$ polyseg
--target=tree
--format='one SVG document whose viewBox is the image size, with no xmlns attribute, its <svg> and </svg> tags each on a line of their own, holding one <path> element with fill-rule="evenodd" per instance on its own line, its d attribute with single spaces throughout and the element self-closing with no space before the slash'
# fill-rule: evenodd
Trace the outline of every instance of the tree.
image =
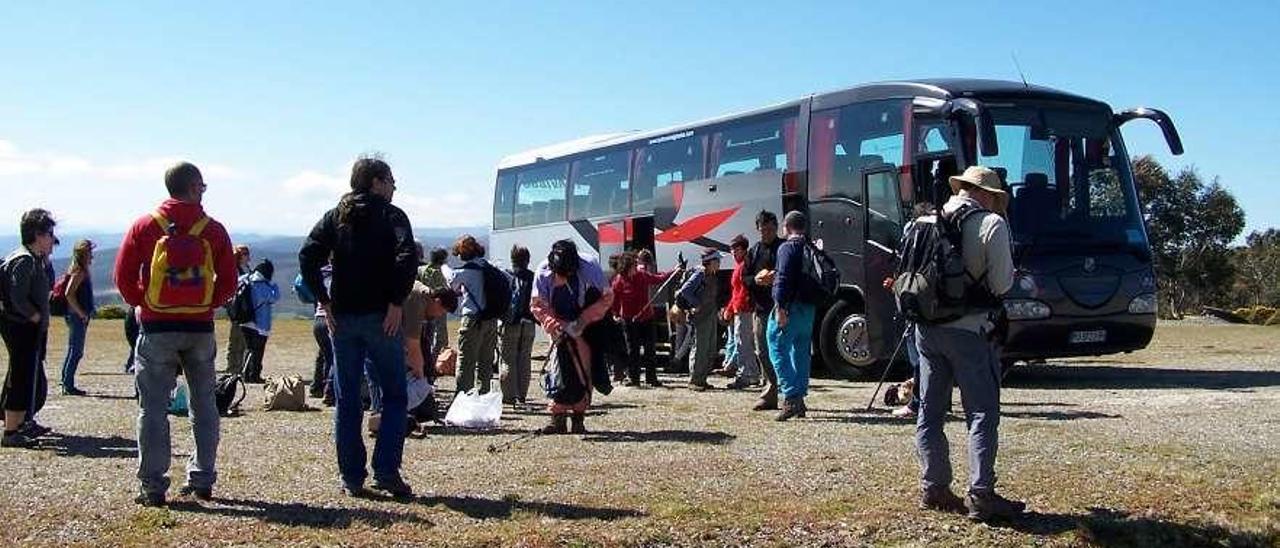
<svg viewBox="0 0 1280 548">
<path fill-rule="evenodd" d="M 1162 312 L 1178 319 L 1187 308 L 1209 304 L 1225 304 L 1230 297 L 1236 271 L 1229 244 L 1244 230 L 1244 214 L 1232 194 L 1215 179 L 1207 186 L 1193 167 L 1182 168 L 1174 177 L 1150 155 L 1134 159 L 1134 169 L 1139 198 L 1148 217 L 1148 231 L 1157 278 Z"/>
<path fill-rule="evenodd" d="M 1233 263 L 1237 272 L 1237 278 L 1234 290 L 1234 298 L 1238 304 L 1245 304 L 1255 306 L 1261 305 L 1280 307 L 1280 230 L 1272 228 L 1262 232 L 1254 232 L 1247 236 L 1245 246 L 1235 250 Z"/>
</svg>

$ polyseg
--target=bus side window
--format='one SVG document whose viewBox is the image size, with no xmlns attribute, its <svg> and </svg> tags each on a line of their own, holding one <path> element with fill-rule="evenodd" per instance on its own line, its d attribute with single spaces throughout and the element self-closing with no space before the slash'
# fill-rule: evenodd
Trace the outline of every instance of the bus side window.
<svg viewBox="0 0 1280 548">
<path fill-rule="evenodd" d="M 550 165 L 526 168 L 517 175 L 514 225 L 518 227 L 535 225 L 566 220 L 566 208 L 565 208 L 567 164 L 559 163 Z"/>
<path fill-rule="evenodd" d="M 897 171 L 882 171 L 868 175 L 867 181 L 868 238 L 890 249 L 895 249 L 903 233 L 903 217 L 899 195 Z"/>
<path fill-rule="evenodd" d="M 514 206 L 515 176 L 511 174 L 505 174 L 498 177 L 495 187 L 493 219 L 493 229 L 496 230 L 514 227 Z"/>
<path fill-rule="evenodd" d="M 721 177 L 770 170 L 785 172 L 791 163 L 789 159 L 794 156 L 796 148 L 794 115 L 734 124 L 719 130 L 713 135 L 711 151 L 711 177 Z"/>
<path fill-rule="evenodd" d="M 706 135 L 691 135 L 679 139 L 669 140 L 658 139 L 636 149 L 634 163 L 632 182 L 633 187 L 632 210 L 636 212 L 653 211 L 653 194 L 655 188 L 665 186 L 675 182 L 698 180 L 704 178 L 704 164 L 706 141 Z"/>
<path fill-rule="evenodd" d="M 630 205 L 628 168 L 630 161 L 630 151 L 622 150 L 573 161 L 570 186 L 571 194 L 569 218 L 575 220 L 626 213 Z"/>
</svg>

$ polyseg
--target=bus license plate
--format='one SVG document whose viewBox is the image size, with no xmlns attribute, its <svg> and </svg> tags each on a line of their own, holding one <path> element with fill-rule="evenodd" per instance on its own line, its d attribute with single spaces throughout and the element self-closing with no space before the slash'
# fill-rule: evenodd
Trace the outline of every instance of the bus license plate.
<svg viewBox="0 0 1280 548">
<path fill-rule="evenodd" d="M 1077 331 L 1071 332 L 1069 336 L 1069 344 L 1078 344 L 1101 343 L 1106 341 L 1106 329 L 1100 329 L 1099 330 Z"/>
</svg>

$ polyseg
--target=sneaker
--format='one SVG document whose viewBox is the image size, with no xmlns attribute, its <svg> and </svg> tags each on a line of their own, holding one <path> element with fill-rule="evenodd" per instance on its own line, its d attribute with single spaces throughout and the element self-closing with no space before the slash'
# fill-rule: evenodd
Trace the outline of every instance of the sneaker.
<svg viewBox="0 0 1280 548">
<path fill-rule="evenodd" d="M 968 511 L 968 518 L 973 521 L 986 522 L 997 520 L 1010 520 L 1023 513 L 1026 506 L 1024 502 L 1012 501 L 1001 496 L 992 491 L 978 493 L 970 492 L 964 501 Z"/>
<path fill-rule="evenodd" d="M 179 494 L 183 496 L 193 496 L 197 499 L 203 501 L 208 501 L 212 499 L 212 488 L 208 487 L 198 487 L 187 484 L 179 488 Z"/>
<path fill-rule="evenodd" d="M 52 432 L 52 428 L 42 425 L 29 419 L 20 426 L 19 431 L 30 438 L 38 438 L 49 434 Z"/>
<path fill-rule="evenodd" d="M 905 405 L 892 411 L 891 415 L 896 418 L 905 419 L 915 419 L 918 413 L 908 405 Z"/>
<path fill-rule="evenodd" d="M 27 448 L 35 445 L 36 440 L 25 433 L 21 431 L 14 431 L 16 432 L 4 434 L 0 441 L 0 447 L 21 448 Z"/>
<path fill-rule="evenodd" d="M 398 476 L 392 478 L 376 480 L 372 487 L 375 490 L 382 491 L 396 498 L 409 498 L 413 496 L 413 489 Z"/>
<path fill-rule="evenodd" d="M 62 395 L 67 396 L 86 396 L 89 394 L 83 390 L 79 389 L 75 387 L 66 387 L 64 386 L 61 391 Z"/>
<path fill-rule="evenodd" d="M 725 386 L 725 389 L 732 390 L 745 390 L 754 388 L 758 381 L 745 381 L 741 379 L 735 379 L 734 381 Z"/>
<path fill-rule="evenodd" d="M 145 507 L 160 507 L 165 506 L 166 502 L 165 493 L 150 493 L 140 492 L 134 499 L 135 503 Z"/>
<path fill-rule="evenodd" d="M 922 488 L 919 506 L 922 510 L 931 510 L 952 513 L 962 513 L 966 511 L 965 501 L 955 494 L 947 487 Z"/>
</svg>

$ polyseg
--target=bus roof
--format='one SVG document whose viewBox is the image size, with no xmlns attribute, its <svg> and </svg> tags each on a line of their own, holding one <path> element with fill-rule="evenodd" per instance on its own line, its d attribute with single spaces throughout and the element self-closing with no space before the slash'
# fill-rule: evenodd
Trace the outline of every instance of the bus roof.
<svg viewBox="0 0 1280 548">
<path fill-rule="evenodd" d="M 855 102 L 910 97 L 927 97 L 945 100 L 962 97 L 997 99 L 1030 99 L 1059 100 L 1090 103 L 1100 107 L 1109 108 L 1106 104 L 1096 100 L 1047 87 L 1000 80 L 980 79 L 942 78 L 868 83 L 844 89 L 810 95 L 794 100 L 749 110 L 650 131 L 629 131 L 591 136 L 531 149 L 504 157 L 499 162 L 498 171 L 573 155 L 587 151 L 642 141 L 779 110 L 798 107 L 807 100 L 813 100 L 815 109 Z"/>
</svg>

